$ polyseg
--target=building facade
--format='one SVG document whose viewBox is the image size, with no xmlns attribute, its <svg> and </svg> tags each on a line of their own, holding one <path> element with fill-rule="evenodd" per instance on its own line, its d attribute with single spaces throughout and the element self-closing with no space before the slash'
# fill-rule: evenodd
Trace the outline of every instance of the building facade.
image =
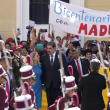
<svg viewBox="0 0 110 110">
<path fill-rule="evenodd" d="M 16 0 L 0 0 L 0 34 L 3 39 L 4 40 L 5 40 L 9 37 L 14 37 L 13 34 L 12 29 L 12 25 L 13 25 L 15 29 L 16 27 Z"/>
<path fill-rule="evenodd" d="M 39 10 L 39 5 L 43 5 L 42 6 L 42 10 L 44 10 L 43 8 L 45 8 L 45 13 L 48 13 L 47 9 L 48 9 L 47 5 L 45 4 L 40 4 L 40 1 L 47 1 L 44 3 L 48 3 L 50 1 L 48 0 L 1 0 L 0 3 L 0 35 L 2 36 L 3 40 L 5 40 L 9 37 L 14 37 L 13 35 L 12 28 L 12 24 L 14 27 L 16 31 L 19 27 L 21 32 L 20 39 L 22 40 L 26 40 L 27 36 L 27 33 L 26 26 L 30 25 L 29 24 L 29 19 L 35 18 L 36 20 L 36 24 L 35 27 L 38 33 L 39 28 L 48 29 L 47 19 L 44 13 L 42 13 L 44 12 Z M 109 11 L 110 9 L 110 0 L 61 0 L 63 1 L 70 2 L 68 3 L 72 4 L 88 8 L 95 10 L 104 11 Z M 88 37 L 80 36 L 82 46 L 86 40 L 98 40 L 93 38 Z M 62 37 L 66 35 L 66 33 L 60 30 L 55 28 L 56 36 L 59 35 Z M 105 40 L 105 38 L 98 38 L 99 41 Z M 106 41 L 110 41 L 110 38 L 106 38 Z M 33 14 L 29 12 L 37 13 L 38 14 Z M 36 16 L 41 16 L 41 18 L 39 18 Z M 43 18 L 45 18 L 45 21 L 43 21 Z M 47 36 L 46 34 L 46 38 L 48 38 Z M 37 8 L 35 7 L 36 5 L 37 7 Z M 36 18 L 37 17 L 37 20 Z M 45 7 L 44 6 L 45 5 Z"/>
</svg>

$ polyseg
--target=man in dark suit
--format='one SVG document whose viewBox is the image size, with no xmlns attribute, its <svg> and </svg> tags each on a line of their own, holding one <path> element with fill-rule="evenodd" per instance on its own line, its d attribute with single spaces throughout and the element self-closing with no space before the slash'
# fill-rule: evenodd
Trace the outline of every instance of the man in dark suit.
<svg viewBox="0 0 110 110">
<path fill-rule="evenodd" d="M 72 60 L 67 64 L 70 65 L 73 67 L 73 76 L 75 77 L 75 81 L 78 86 L 78 83 L 81 78 L 81 76 L 89 73 L 90 67 L 89 69 L 90 64 L 89 60 L 85 58 L 81 57 L 83 58 L 79 57 L 79 52 L 75 49 L 73 50 L 72 51 L 73 60 Z"/>
<path fill-rule="evenodd" d="M 81 110 L 102 110 L 106 107 L 105 106 L 102 95 L 102 90 L 106 88 L 106 81 L 104 76 L 98 73 L 100 66 L 100 61 L 97 59 L 92 59 L 90 63 L 91 73 L 86 75 L 82 76 L 81 80 L 80 80 L 77 92 L 79 97 L 79 104 L 81 104 L 80 107 L 81 105 Z M 81 91 L 82 93 L 82 101 L 81 98 Z"/>
<path fill-rule="evenodd" d="M 60 66 L 60 65 L 57 52 L 56 51 L 56 46 L 54 42 L 48 42 L 47 47 L 47 52 L 49 53 L 43 56 L 42 57 L 42 63 L 41 61 L 42 67 L 42 82 L 44 85 L 43 87 L 45 91 L 46 88 L 47 99 L 48 103 L 48 106 L 52 105 L 57 97 L 57 96 L 61 96 L 61 88 L 60 90 L 61 83 L 60 70 L 59 72 Z M 67 65 L 68 67 L 67 63 L 66 58 L 62 53 L 62 58 L 64 70 L 66 75 L 68 75 L 68 72 Z"/>
</svg>

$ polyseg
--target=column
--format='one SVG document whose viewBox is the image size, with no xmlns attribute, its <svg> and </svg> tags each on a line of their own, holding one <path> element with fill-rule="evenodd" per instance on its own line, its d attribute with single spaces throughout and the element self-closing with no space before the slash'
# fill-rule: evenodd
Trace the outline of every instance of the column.
<svg viewBox="0 0 110 110">
<path fill-rule="evenodd" d="M 27 40 L 27 33 L 26 26 L 30 25 L 29 24 L 29 0 L 17 0 L 17 18 L 16 25 L 17 23 L 16 27 L 17 28 L 15 29 L 20 28 L 21 34 L 19 37 L 20 37 L 20 40 Z"/>
</svg>

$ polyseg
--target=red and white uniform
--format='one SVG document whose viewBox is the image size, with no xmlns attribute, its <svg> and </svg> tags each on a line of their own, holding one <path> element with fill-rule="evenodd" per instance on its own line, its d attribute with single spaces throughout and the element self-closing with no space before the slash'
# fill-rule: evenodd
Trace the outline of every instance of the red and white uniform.
<svg viewBox="0 0 110 110">
<path fill-rule="evenodd" d="M 28 82 L 24 82 L 24 85 L 26 94 L 30 94 L 31 95 L 32 103 L 34 104 L 34 108 L 37 108 L 35 102 L 35 96 L 34 92 L 30 87 L 29 89 L 29 85 Z M 10 104 L 13 108 L 13 105 L 15 102 L 14 96 L 13 96 L 10 101 Z M 21 87 L 18 89 L 20 96 L 22 94 Z"/>
<path fill-rule="evenodd" d="M 69 108 L 76 107 L 80 106 L 79 105 L 78 95 L 75 93 L 73 93 L 73 95 L 70 99 L 70 97 L 67 98 L 68 102 L 68 104 Z M 65 106 L 65 98 L 60 98 L 56 104 L 55 105 L 55 110 L 64 110 Z"/>
<path fill-rule="evenodd" d="M 8 95 L 5 89 L 0 87 L 0 110 L 8 110 L 9 106 L 8 97 Z"/>
</svg>

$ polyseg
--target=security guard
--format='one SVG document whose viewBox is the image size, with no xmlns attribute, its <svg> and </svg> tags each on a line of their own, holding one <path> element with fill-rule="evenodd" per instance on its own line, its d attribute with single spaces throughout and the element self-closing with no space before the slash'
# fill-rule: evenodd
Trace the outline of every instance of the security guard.
<svg viewBox="0 0 110 110">
<path fill-rule="evenodd" d="M 19 79 L 19 77 L 21 77 L 19 69 L 21 68 L 22 64 L 19 54 L 18 49 L 17 51 L 17 46 L 15 46 L 13 47 L 14 55 L 12 61 L 13 72 L 16 83 L 16 85 L 19 89 L 20 86 Z M 19 44 L 18 47 L 22 48 Z"/>
</svg>

